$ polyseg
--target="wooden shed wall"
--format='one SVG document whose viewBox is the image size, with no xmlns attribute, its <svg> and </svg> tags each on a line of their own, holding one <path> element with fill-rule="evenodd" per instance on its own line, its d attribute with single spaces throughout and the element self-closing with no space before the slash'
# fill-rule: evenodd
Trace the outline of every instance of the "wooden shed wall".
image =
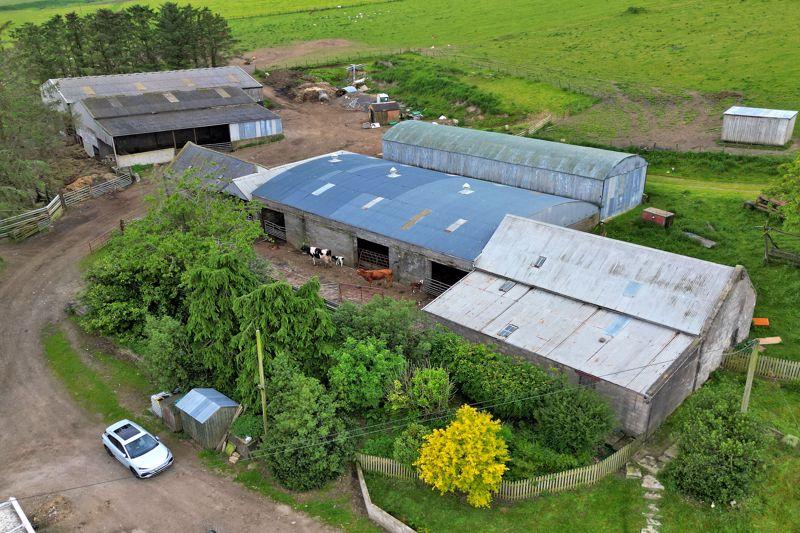
<svg viewBox="0 0 800 533">
<path fill-rule="evenodd" d="M 789 119 L 732 115 L 723 115 L 722 140 L 728 142 L 782 146 L 791 140 L 796 118 Z"/>
</svg>

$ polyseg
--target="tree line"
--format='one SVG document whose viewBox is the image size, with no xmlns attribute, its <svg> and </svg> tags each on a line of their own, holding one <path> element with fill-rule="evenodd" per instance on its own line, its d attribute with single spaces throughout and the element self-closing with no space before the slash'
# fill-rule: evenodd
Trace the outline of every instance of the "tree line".
<svg viewBox="0 0 800 533">
<path fill-rule="evenodd" d="M 20 57 L 40 81 L 52 78 L 219 66 L 225 64 L 233 52 L 236 42 L 225 18 L 207 9 L 167 2 L 155 10 L 145 5 L 134 5 L 122 10 L 101 9 L 83 16 L 73 12 L 56 16 L 41 24 L 27 23 L 12 30 L 11 34 Z"/>
</svg>

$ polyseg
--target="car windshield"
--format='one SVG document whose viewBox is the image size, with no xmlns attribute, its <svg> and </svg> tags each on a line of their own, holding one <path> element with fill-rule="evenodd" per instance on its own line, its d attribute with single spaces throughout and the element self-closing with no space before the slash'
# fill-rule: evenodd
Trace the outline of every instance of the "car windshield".
<svg viewBox="0 0 800 533">
<path fill-rule="evenodd" d="M 154 449 L 159 444 L 150 434 L 143 434 L 141 437 L 125 445 L 130 458 L 136 458 Z"/>
</svg>

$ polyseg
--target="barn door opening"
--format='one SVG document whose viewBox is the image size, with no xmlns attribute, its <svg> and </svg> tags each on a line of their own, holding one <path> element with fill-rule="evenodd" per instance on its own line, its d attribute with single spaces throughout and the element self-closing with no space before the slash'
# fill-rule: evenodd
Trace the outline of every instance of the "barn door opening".
<svg viewBox="0 0 800 533">
<path fill-rule="evenodd" d="M 382 245 L 364 239 L 358 238 L 357 245 L 358 267 L 368 269 L 382 269 L 389 268 L 389 250 L 387 246 Z"/>
<path fill-rule="evenodd" d="M 261 213 L 262 226 L 265 233 L 279 241 L 286 242 L 286 226 L 284 213 L 267 208 L 262 208 Z"/>
<path fill-rule="evenodd" d="M 431 277 L 425 281 L 423 287 L 426 293 L 432 296 L 437 296 L 441 294 L 446 290 L 465 276 L 467 272 L 463 270 L 433 261 L 431 261 Z"/>
</svg>

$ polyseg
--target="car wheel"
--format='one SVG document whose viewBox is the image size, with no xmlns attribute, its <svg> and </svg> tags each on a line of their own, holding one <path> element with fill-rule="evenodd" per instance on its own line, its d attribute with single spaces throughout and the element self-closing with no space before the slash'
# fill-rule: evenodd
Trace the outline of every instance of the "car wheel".
<svg viewBox="0 0 800 533">
<path fill-rule="evenodd" d="M 139 475 L 135 470 L 133 467 L 129 467 L 130 470 L 136 478 L 141 479 Z"/>
<path fill-rule="evenodd" d="M 113 457 L 113 455 L 110 449 L 104 444 L 104 446 L 105 450 L 108 455 Z"/>
</svg>

